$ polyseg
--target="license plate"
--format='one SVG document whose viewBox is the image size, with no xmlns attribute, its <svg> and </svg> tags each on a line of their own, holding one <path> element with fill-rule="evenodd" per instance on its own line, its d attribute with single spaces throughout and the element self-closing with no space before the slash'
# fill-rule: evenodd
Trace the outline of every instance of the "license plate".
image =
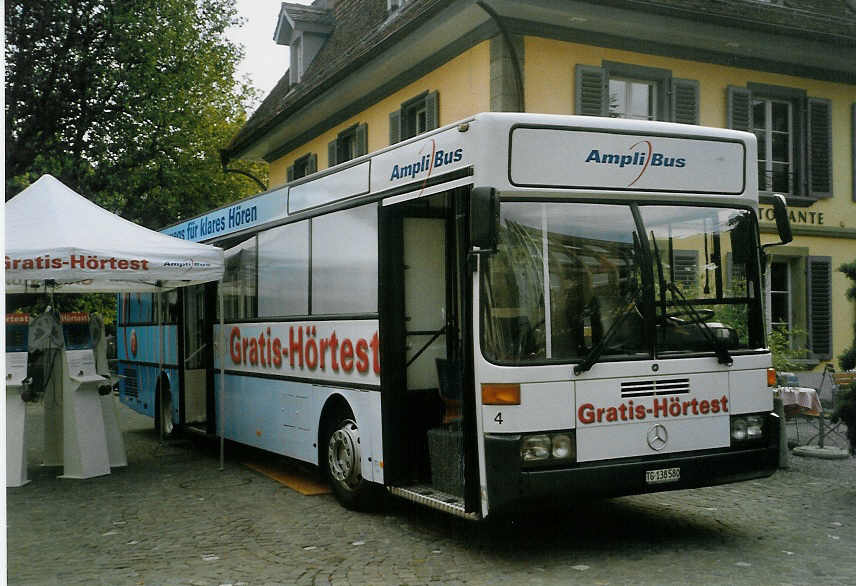
<svg viewBox="0 0 856 586">
<path fill-rule="evenodd" d="M 646 483 L 651 484 L 668 483 L 680 480 L 680 470 L 679 466 L 674 468 L 659 469 L 646 471 L 645 475 Z"/>
</svg>

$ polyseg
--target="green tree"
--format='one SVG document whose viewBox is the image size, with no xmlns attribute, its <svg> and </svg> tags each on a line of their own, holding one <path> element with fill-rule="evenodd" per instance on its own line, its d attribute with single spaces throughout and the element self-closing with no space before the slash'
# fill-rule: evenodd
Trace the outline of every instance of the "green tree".
<svg viewBox="0 0 856 586">
<path fill-rule="evenodd" d="M 840 366 L 842 370 L 851 370 L 856 368 L 856 321 L 853 325 L 854 334 L 854 338 L 852 346 L 844 351 L 838 358 Z M 848 289 L 846 293 L 846 298 L 856 303 L 856 259 L 852 262 L 843 264 L 837 269 L 846 275 L 853 283 Z"/>
<path fill-rule="evenodd" d="M 237 21 L 234 0 L 10 0 L 5 7 L 6 49 L 6 200 L 47 172 L 106 208 L 142 225 L 156 228 L 259 191 L 257 185 L 242 175 L 223 173 L 219 153 L 245 121 L 245 108 L 256 96 L 248 83 L 235 80 L 234 73 L 243 49 L 224 38 L 225 30 Z M 267 171 L 262 165 L 243 163 L 241 168 L 267 181 Z"/>
</svg>

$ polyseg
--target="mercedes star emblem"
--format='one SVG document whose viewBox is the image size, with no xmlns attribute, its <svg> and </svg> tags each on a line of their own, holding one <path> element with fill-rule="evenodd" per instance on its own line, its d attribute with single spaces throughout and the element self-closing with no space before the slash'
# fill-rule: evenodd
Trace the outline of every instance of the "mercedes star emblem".
<svg viewBox="0 0 856 586">
<path fill-rule="evenodd" d="M 659 423 L 650 428 L 647 434 L 647 442 L 651 449 L 658 451 L 664 448 L 668 440 L 668 433 L 665 427 Z"/>
</svg>

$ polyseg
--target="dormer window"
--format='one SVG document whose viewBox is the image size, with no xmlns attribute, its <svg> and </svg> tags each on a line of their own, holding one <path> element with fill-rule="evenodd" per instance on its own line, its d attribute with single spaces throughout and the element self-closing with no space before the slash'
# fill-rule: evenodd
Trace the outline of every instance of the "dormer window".
<svg viewBox="0 0 856 586">
<path fill-rule="evenodd" d="M 290 77 L 289 81 L 293 85 L 298 84 L 334 28 L 334 19 L 330 10 L 316 6 L 307 6 L 296 4 L 283 3 L 280 12 L 274 36 L 274 40 L 277 44 L 291 46 L 289 67 Z"/>
</svg>

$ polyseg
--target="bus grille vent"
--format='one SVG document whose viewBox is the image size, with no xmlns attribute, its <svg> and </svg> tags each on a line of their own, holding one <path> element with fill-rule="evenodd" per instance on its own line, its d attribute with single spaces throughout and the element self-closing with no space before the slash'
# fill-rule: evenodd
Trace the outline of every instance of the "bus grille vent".
<svg viewBox="0 0 856 586">
<path fill-rule="evenodd" d="M 137 368 L 125 365 L 123 366 L 123 374 L 124 378 L 122 379 L 124 386 L 124 392 L 126 396 L 131 397 L 138 398 L 139 393 L 137 383 Z"/>
<path fill-rule="evenodd" d="M 690 385 L 688 377 L 681 379 L 661 379 L 625 382 L 621 383 L 621 394 L 622 398 L 640 397 L 649 396 L 663 395 L 686 394 L 690 392 Z"/>
</svg>

